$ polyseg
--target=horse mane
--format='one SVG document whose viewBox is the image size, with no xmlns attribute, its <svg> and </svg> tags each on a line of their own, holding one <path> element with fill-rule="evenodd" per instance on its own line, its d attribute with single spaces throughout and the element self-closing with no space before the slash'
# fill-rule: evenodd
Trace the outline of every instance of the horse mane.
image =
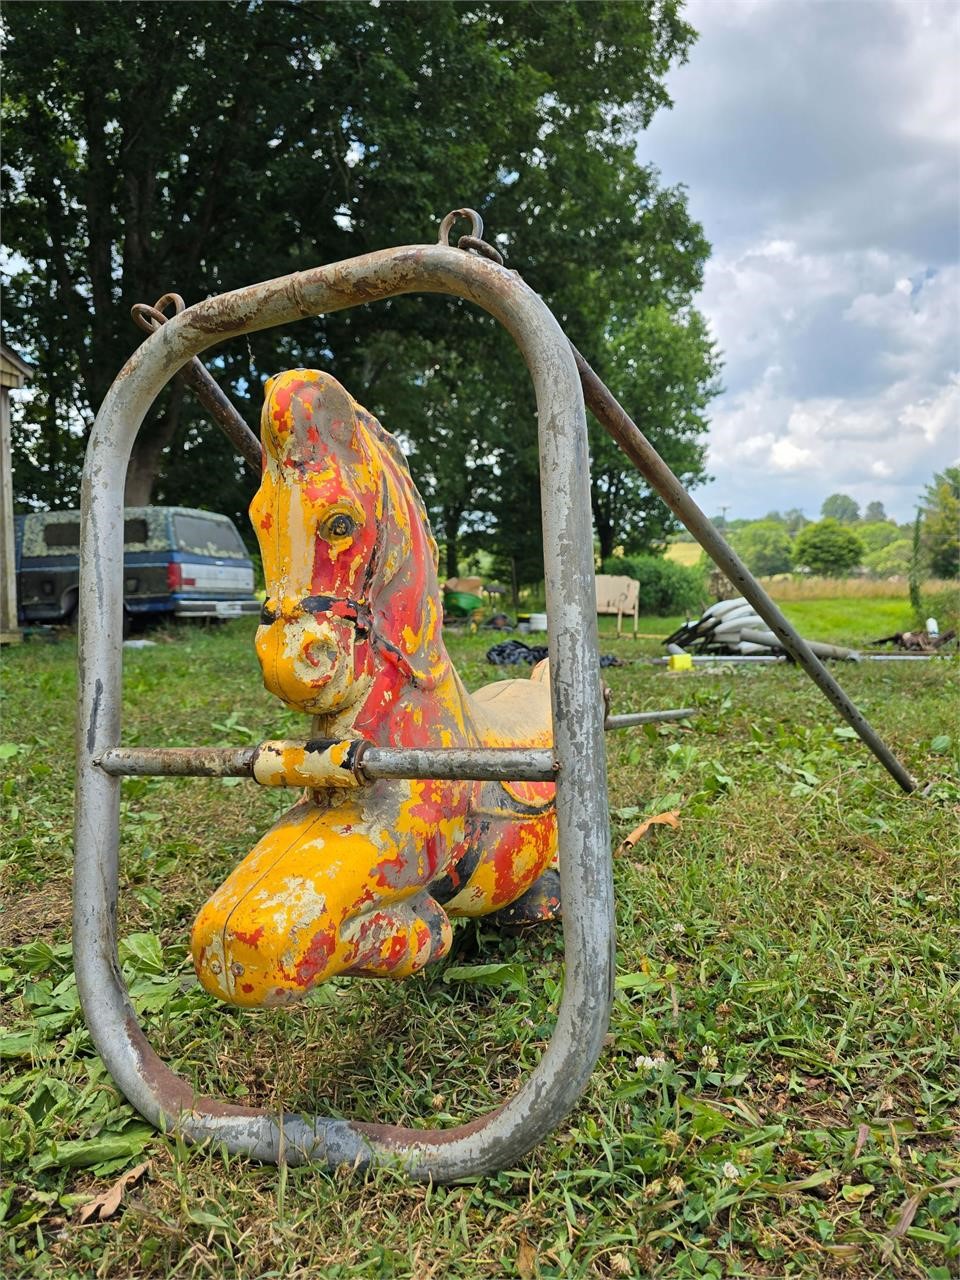
<svg viewBox="0 0 960 1280">
<path fill-rule="evenodd" d="M 381 465 L 386 465 L 388 458 L 397 476 L 402 492 L 414 509 L 421 522 L 432 558 L 434 571 L 439 572 L 439 551 L 425 503 L 412 477 L 408 460 L 395 436 L 385 429 L 375 416 L 354 401 L 355 421 L 374 439 L 381 457 Z"/>
</svg>

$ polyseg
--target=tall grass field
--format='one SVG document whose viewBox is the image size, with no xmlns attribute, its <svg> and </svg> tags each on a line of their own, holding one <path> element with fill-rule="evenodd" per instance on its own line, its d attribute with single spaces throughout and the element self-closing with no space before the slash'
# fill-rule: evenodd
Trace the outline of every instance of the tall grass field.
<svg viewBox="0 0 960 1280">
<path fill-rule="evenodd" d="M 72 638 L 3 651 L 2 705 L 5 821 L 0 876 L 3 1015 L 0 1037 L 1 1273 L 14 1279 L 168 1277 L 448 1280 L 561 1278 L 830 1277 L 950 1280 L 960 1268 L 960 923 L 957 903 L 960 793 L 957 660 L 840 666 L 840 681 L 921 784 L 905 796 L 797 668 L 721 666 L 673 675 L 649 662 L 657 642 L 612 635 L 605 618 L 600 647 L 625 663 L 602 671 L 616 711 L 695 706 L 696 718 L 607 736 L 613 849 L 647 816 L 676 812 L 680 826 L 665 826 L 614 855 L 619 970 L 608 1039 L 586 1095 L 559 1129 L 512 1169 L 462 1186 L 413 1186 L 400 1174 L 267 1167 L 153 1131 L 108 1079 L 84 1025 L 71 968 L 72 733 L 76 652 Z M 119 960 L 140 1019 L 158 1052 L 202 1092 L 266 1108 L 440 1127 L 471 1121 L 511 1094 L 538 1061 L 553 1031 L 563 971 L 562 938 L 554 926 L 507 938 L 483 921 L 456 927 L 452 955 L 407 983 L 335 979 L 292 1010 L 232 1011 L 198 988 L 186 946 L 197 909 L 294 797 L 239 781 L 131 779 L 123 787 Z M 152 632 L 153 647 L 125 650 L 124 737 L 126 743 L 242 745 L 273 737 L 306 737 L 309 725 L 265 694 L 253 654 L 252 623 Z M 818 640 L 866 639 L 910 622 L 906 600 L 847 599 L 791 602 L 791 616 Z M 485 649 L 502 635 L 451 633 L 448 647 L 469 688 L 510 674 L 485 662 Z M 672 619 L 643 619 L 641 631 L 664 635 Z M 127 1175 L 110 1206 L 89 1207 Z"/>
</svg>

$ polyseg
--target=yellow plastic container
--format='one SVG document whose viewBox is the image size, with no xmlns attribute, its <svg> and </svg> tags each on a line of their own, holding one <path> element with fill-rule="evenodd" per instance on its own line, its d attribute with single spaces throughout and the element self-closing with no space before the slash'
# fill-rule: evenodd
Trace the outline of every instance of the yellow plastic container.
<svg viewBox="0 0 960 1280">
<path fill-rule="evenodd" d="M 671 671 L 688 671 L 693 670 L 693 660 L 691 655 L 687 654 L 674 654 L 669 656 L 668 661 L 668 669 Z"/>
</svg>

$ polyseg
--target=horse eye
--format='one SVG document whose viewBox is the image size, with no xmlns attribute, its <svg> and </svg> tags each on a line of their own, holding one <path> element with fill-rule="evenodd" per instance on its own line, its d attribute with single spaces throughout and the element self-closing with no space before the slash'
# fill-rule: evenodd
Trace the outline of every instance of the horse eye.
<svg viewBox="0 0 960 1280">
<path fill-rule="evenodd" d="M 329 521 L 327 525 L 327 531 L 330 538 L 344 538 L 350 536 L 354 531 L 356 527 L 355 521 L 347 514 L 341 513 L 333 516 Z"/>
</svg>

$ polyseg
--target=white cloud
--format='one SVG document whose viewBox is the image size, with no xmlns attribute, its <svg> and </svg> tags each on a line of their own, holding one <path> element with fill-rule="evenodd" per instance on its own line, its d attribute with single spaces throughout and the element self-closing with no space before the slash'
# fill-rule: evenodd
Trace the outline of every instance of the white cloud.
<svg viewBox="0 0 960 1280">
<path fill-rule="evenodd" d="M 789 439 L 781 439 L 774 442 L 770 450 L 770 464 L 775 471 L 788 472 L 794 472 L 809 469 L 814 457 L 812 450 L 798 445 Z"/>
<path fill-rule="evenodd" d="M 640 141 L 640 155 L 660 165 L 666 182 L 682 181 L 714 247 L 699 302 L 724 353 L 726 394 L 713 404 L 709 465 L 717 480 L 700 498 L 710 511 L 724 504 L 741 516 L 798 505 L 815 515 L 825 494 L 842 488 L 863 503 L 878 498 L 900 519 L 909 518 L 918 492 L 933 473 L 956 459 L 960 437 L 960 327 L 956 213 L 960 197 L 956 139 L 960 110 L 960 10 L 949 0 L 809 0 L 802 5 L 775 0 L 691 0 L 684 14 L 702 34 L 688 64 L 670 76 L 676 110 L 662 115 Z"/>
</svg>

